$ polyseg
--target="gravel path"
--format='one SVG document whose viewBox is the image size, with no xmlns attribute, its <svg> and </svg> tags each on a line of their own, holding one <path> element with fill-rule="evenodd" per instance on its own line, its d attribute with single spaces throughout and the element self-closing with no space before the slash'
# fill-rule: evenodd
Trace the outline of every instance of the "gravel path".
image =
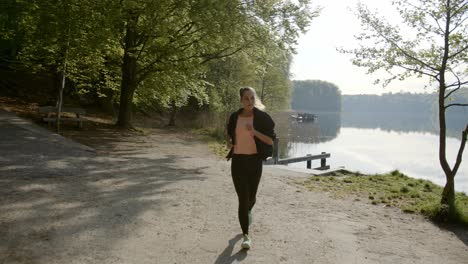
<svg viewBox="0 0 468 264">
<path fill-rule="evenodd" d="M 125 134 L 105 130 L 93 135 L 83 132 L 75 133 L 75 139 L 90 146 L 85 146 L 61 137 L 5 112 L 0 112 L 0 263 L 68 263 L 332 263 L 468 263 L 468 230 L 442 230 L 417 215 L 405 214 L 393 208 L 385 208 L 358 201 L 333 199 L 325 193 L 310 192 L 294 182 L 305 178 L 301 173 L 266 167 L 259 190 L 252 228 L 253 248 L 248 252 L 240 250 L 240 229 L 237 219 L 237 200 L 230 176 L 229 163 L 214 156 L 205 144 L 186 134 L 154 129 L 148 136 Z"/>
</svg>

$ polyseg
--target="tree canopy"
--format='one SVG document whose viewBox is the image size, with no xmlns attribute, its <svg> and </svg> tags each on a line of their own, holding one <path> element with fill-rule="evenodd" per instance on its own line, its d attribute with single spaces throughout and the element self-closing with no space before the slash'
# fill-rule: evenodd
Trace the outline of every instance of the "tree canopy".
<svg viewBox="0 0 468 264">
<path fill-rule="evenodd" d="M 268 106 L 285 107 L 289 90 L 289 67 L 292 54 L 299 34 L 305 31 L 312 18 L 318 15 L 318 10 L 312 8 L 309 0 L 293 1 L 198 0 L 194 1 L 166 0 L 78 1 L 74 0 L 42 1 L 6 0 L 1 2 L 0 19 L 0 41 L 1 63 L 11 65 L 17 65 L 36 72 L 51 73 L 58 76 L 65 64 L 65 53 L 67 60 L 67 75 L 68 85 L 81 94 L 93 95 L 97 97 L 108 97 L 119 105 L 118 124 L 123 127 L 131 126 L 132 107 L 163 108 L 181 107 L 187 104 L 191 97 L 201 104 L 209 104 L 215 110 L 217 105 L 226 105 L 225 101 L 234 99 L 231 95 L 243 84 L 256 88 Z"/>
</svg>

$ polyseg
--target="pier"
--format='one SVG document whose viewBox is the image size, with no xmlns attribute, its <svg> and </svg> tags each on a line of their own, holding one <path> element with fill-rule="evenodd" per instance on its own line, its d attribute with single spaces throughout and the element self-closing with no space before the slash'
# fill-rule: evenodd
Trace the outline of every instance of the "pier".
<svg viewBox="0 0 468 264">
<path fill-rule="evenodd" d="M 272 158 L 267 161 L 267 164 L 288 165 L 286 164 L 301 162 L 306 161 L 306 168 L 308 169 L 312 169 L 312 160 L 320 160 L 320 167 L 313 168 L 313 169 L 320 170 L 326 170 L 330 169 L 330 167 L 326 162 L 326 158 L 330 158 L 331 154 L 330 153 L 322 152 L 321 153 L 316 155 L 308 154 L 306 156 L 300 157 L 281 159 L 279 159 L 279 151 L 278 147 L 279 145 L 279 139 L 276 138 L 274 141 L 273 148 L 273 153 Z"/>
</svg>

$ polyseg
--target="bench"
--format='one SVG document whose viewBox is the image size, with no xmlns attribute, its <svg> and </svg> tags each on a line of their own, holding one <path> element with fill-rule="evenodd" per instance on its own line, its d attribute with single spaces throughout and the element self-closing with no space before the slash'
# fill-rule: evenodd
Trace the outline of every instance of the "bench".
<svg viewBox="0 0 468 264">
<path fill-rule="evenodd" d="M 64 113 L 71 113 L 75 114 L 75 117 L 61 116 L 61 120 L 64 120 L 77 122 L 78 127 L 82 129 L 82 123 L 83 121 L 82 116 L 86 114 L 86 112 L 84 109 L 80 108 L 66 107 L 62 107 L 61 111 L 62 115 Z M 49 106 L 45 106 L 43 107 L 39 107 L 39 113 L 42 114 L 46 114 L 46 117 L 41 118 L 44 122 L 48 122 L 48 126 L 49 125 L 57 120 L 56 116 L 57 112 L 57 107 Z"/>
</svg>

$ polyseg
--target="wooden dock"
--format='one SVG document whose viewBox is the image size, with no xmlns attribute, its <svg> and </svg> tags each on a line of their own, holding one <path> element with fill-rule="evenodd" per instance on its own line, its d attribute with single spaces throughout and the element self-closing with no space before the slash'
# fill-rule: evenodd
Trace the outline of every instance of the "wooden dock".
<svg viewBox="0 0 468 264">
<path fill-rule="evenodd" d="M 273 154 L 271 159 L 267 160 L 266 164 L 285 165 L 292 163 L 302 162 L 306 161 L 306 168 L 308 169 L 312 169 L 312 160 L 320 160 L 320 167 L 313 168 L 313 169 L 318 170 L 326 170 L 330 169 L 330 167 L 326 162 L 326 158 L 330 158 L 331 154 L 330 153 L 322 152 L 321 154 L 315 155 L 309 154 L 305 156 L 301 157 L 290 158 L 284 159 L 279 159 L 279 153 L 278 148 L 279 144 L 279 140 L 277 138 L 274 140 L 273 149 Z"/>
</svg>

